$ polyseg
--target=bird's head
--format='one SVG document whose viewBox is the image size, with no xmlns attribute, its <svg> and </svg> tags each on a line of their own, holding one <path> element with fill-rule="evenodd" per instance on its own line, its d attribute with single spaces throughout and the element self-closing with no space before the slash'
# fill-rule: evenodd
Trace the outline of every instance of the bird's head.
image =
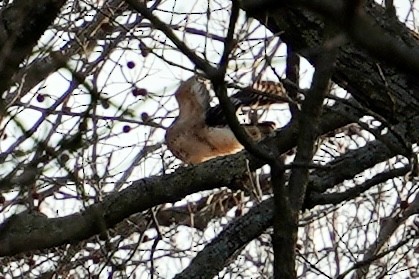
<svg viewBox="0 0 419 279">
<path fill-rule="evenodd" d="M 195 75 L 184 81 L 183 81 L 175 93 L 175 97 L 178 103 L 180 104 L 189 102 L 193 102 L 198 104 L 201 108 L 205 110 L 209 107 L 210 97 L 209 93 L 204 83 L 198 79 L 199 78 Z"/>
</svg>

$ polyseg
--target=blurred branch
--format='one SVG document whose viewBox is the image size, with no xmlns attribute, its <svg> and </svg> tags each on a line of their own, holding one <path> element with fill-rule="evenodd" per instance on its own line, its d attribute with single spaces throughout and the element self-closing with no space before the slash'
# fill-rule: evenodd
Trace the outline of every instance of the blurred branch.
<svg viewBox="0 0 419 279">
<path fill-rule="evenodd" d="M 397 229 L 403 223 L 411 216 L 419 214 L 419 193 L 417 193 L 412 203 L 405 209 L 396 210 L 392 215 L 382 219 L 382 224 L 377 238 L 366 250 L 363 257 L 363 260 L 354 266 L 360 266 L 363 268 L 359 268 L 352 277 L 353 279 L 357 278 L 364 278 L 373 260 L 378 256 L 384 245 L 389 239 Z M 345 273 L 340 277 L 343 278 Z M 395 246 L 396 249 L 399 246 Z"/>
<path fill-rule="evenodd" d="M 312 84 L 304 102 L 303 101 L 301 112 L 297 117 L 300 131 L 297 143 L 297 153 L 294 162 L 298 164 L 309 164 L 312 160 L 315 148 L 314 147 L 317 137 L 320 135 L 318 125 L 322 111 L 323 103 L 325 96 L 329 93 L 330 87 L 330 79 L 333 72 L 337 49 L 327 49 L 325 40 L 324 49 L 317 61 Z M 309 168 L 293 168 L 289 183 L 290 200 L 294 210 L 300 210 L 304 200 L 309 172 Z"/>
<path fill-rule="evenodd" d="M 287 80 L 291 81 L 295 85 L 299 84 L 300 76 L 299 72 L 300 70 L 300 58 L 297 53 L 293 52 L 290 46 L 287 47 L 286 68 L 286 74 Z M 293 100 L 297 100 L 298 92 L 298 86 L 297 88 L 290 86 L 286 86 L 288 94 L 291 98 Z M 295 104 L 290 103 L 290 111 L 293 119 L 295 117 L 298 111 L 298 106 Z"/>
<path fill-rule="evenodd" d="M 337 61 L 332 80 L 349 92 L 364 106 L 381 115 L 390 123 L 402 122 L 416 116 L 419 103 L 419 83 L 416 78 L 401 74 L 384 62 L 376 60 L 363 51 L 356 48 L 351 44 L 347 44 L 340 47 L 340 52 L 337 57 Z M 310 13 L 303 10 L 289 7 L 277 9 L 270 8 L 276 11 L 267 13 L 263 10 L 249 9 L 246 3 L 252 3 L 258 6 L 266 2 L 277 4 L 270 1 L 250 1 L 244 1 L 242 6 L 248 15 L 256 18 L 273 33 L 280 33 L 281 39 L 297 53 L 306 58 L 313 64 L 317 54 L 311 51 L 319 47 L 324 32 L 324 28 L 320 21 Z M 415 47 L 418 45 L 419 38 L 400 21 L 387 21 L 384 16 L 385 12 L 381 6 L 373 1 L 368 0 L 365 17 L 376 18 L 379 22 L 380 27 L 393 36 L 392 41 L 396 40 L 398 44 Z M 383 59 L 398 59 L 394 53 L 388 55 Z M 409 56 L 406 58 L 415 61 L 410 63 L 419 63 L 415 56 Z M 379 43 L 377 52 L 382 50 L 386 44 Z M 361 40 L 372 41 L 369 36 L 364 35 Z M 381 36 L 381 30 L 373 36 Z M 304 30 L 304 32 L 295 32 L 295 29 Z M 337 17 L 342 14 L 338 13 L 332 16 Z M 331 6 L 339 5 L 335 3 Z"/>
<path fill-rule="evenodd" d="M 210 65 L 207 61 L 200 57 L 193 51 L 181 40 L 176 36 L 171 28 L 157 17 L 152 14 L 152 11 L 149 10 L 145 4 L 137 1 L 131 0 L 125 0 L 128 4 L 145 18 L 149 20 L 154 27 L 164 33 L 179 49 L 185 56 L 187 56 L 196 67 L 201 70 L 208 76 L 212 76 L 216 74 L 216 68 Z"/>
<path fill-rule="evenodd" d="M 91 43 L 97 44 L 97 41 L 105 39 L 107 34 L 111 33 L 113 29 L 108 30 L 101 27 L 110 20 L 110 7 L 117 7 L 124 3 L 124 0 L 113 0 L 108 2 L 106 6 L 99 10 L 87 27 L 79 30 L 79 33 L 75 32 L 76 39 L 71 40 L 59 50 L 50 52 L 51 55 L 45 55 L 36 59 L 29 64 L 21 66 L 13 77 L 12 81 L 20 84 L 19 92 L 17 94 L 16 90 L 11 92 L 5 97 L 7 106 L 14 104 L 14 102 L 19 100 L 26 95 L 26 93 L 43 80 L 47 78 L 50 74 L 58 70 L 60 66 L 53 57 L 59 57 L 66 62 L 75 55 L 89 55 L 86 52 L 86 48 L 88 44 L 90 48 L 95 47 Z M 105 49 L 101 51 L 101 55 L 97 60 L 105 59 L 105 56 L 109 55 L 110 48 L 105 46 Z M 114 43 L 118 40 L 114 39 L 112 43 Z"/>
<path fill-rule="evenodd" d="M 371 264 L 375 261 L 382 258 L 391 253 L 404 246 L 408 243 L 411 242 L 412 238 L 408 236 L 408 238 L 402 240 L 398 243 L 397 244 L 390 247 L 384 251 L 366 260 L 359 261 L 344 272 L 340 274 L 335 278 L 337 279 L 341 279 L 345 278 L 348 274 L 355 270 L 356 270 L 355 274 L 359 274 L 357 273 L 362 270 L 367 266 Z M 363 277 L 354 276 L 351 278 L 356 279 L 362 278 Z"/>
<path fill-rule="evenodd" d="M 20 63 L 33 52 L 31 51 L 50 24 L 51 25 L 57 16 L 61 8 L 66 1 L 64 0 L 43 0 L 35 1 L 17 0 L 1 10 L 0 19 L 0 91 L 2 94 L 8 89 L 11 84 L 12 76 L 18 71 Z M 4 114 L 5 106 L 3 98 L 0 102 L 0 114 Z"/>
<path fill-rule="evenodd" d="M 333 70 L 337 49 L 327 49 L 325 40 L 324 48 L 317 61 L 312 84 L 310 89 L 302 105 L 301 113 L 295 115 L 295 119 L 298 123 L 299 131 L 297 142 L 297 153 L 294 160 L 296 164 L 306 165 L 306 167 L 293 168 L 290 177 L 287 188 L 285 188 L 285 182 L 273 184 L 275 204 L 273 247 L 274 251 L 274 272 L 275 278 L 296 278 L 295 254 L 298 231 L 298 227 L 299 213 L 302 208 L 306 193 L 307 185 L 309 177 L 309 165 L 313 159 L 315 141 L 319 135 L 318 122 L 319 124 L 324 99 L 330 88 L 330 78 Z M 271 167 L 272 171 L 273 181 L 275 175 L 282 176 L 280 172 Z"/>
<path fill-rule="evenodd" d="M 279 1 L 267 0 L 263 1 L 245 0 L 242 4 L 243 9 L 249 11 L 254 14 L 261 13 L 274 9 L 283 8 L 285 5 L 290 6 L 300 6 L 311 10 L 321 15 L 328 20 L 331 20 L 343 29 L 357 45 L 367 50 L 369 54 L 381 60 L 386 61 L 405 72 L 415 76 L 419 76 L 419 49 L 418 45 L 414 46 L 408 45 L 396 39 L 382 28 L 378 26 L 373 18 L 364 12 L 364 8 L 361 2 L 355 6 L 347 4 L 354 1 L 347 2 L 342 0 L 338 1 L 334 0 L 305 0 L 293 1 L 293 5 L 285 1 Z"/>
<path fill-rule="evenodd" d="M 390 179 L 404 175 L 410 171 L 411 167 L 410 165 L 380 173 L 369 179 L 363 183 L 349 189 L 344 192 L 332 193 L 322 194 L 315 192 L 311 192 L 307 200 L 310 201 L 310 205 L 306 204 L 307 208 L 311 208 L 315 205 L 330 204 L 336 205 L 344 201 L 352 199 L 376 185 L 384 182 Z"/>
</svg>

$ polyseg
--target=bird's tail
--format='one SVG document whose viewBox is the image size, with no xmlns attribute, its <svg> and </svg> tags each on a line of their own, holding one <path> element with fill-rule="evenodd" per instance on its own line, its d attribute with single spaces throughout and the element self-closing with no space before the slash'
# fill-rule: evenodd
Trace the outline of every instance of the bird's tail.
<svg viewBox="0 0 419 279">
<path fill-rule="evenodd" d="M 284 87 L 281 82 L 268 81 L 257 81 L 254 85 L 246 87 L 231 96 L 230 99 L 236 110 L 242 107 L 249 107 L 253 109 L 261 108 L 266 107 L 274 103 L 286 103 L 291 100 L 288 96 Z M 226 125 L 226 120 L 221 108 L 219 105 L 217 105 L 208 109 L 206 113 L 206 121 L 207 125 L 212 126 Z"/>
<path fill-rule="evenodd" d="M 242 124 L 246 131 L 253 140 L 258 141 L 262 140 L 263 139 L 274 131 L 276 126 L 274 122 L 266 121 L 263 122 L 254 124 Z"/>
<path fill-rule="evenodd" d="M 246 87 L 231 96 L 233 103 L 238 107 L 246 106 L 249 107 L 263 107 L 275 103 L 286 103 L 291 100 L 287 94 L 286 90 L 281 82 L 269 81 L 259 81 L 250 86 Z"/>
</svg>

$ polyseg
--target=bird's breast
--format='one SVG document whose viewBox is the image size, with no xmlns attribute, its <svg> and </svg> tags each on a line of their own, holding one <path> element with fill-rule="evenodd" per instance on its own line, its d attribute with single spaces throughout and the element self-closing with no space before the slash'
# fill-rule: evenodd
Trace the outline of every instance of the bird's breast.
<svg viewBox="0 0 419 279">
<path fill-rule="evenodd" d="M 215 157 L 234 153 L 242 149 L 242 147 L 237 140 L 231 130 L 227 127 L 209 127 L 202 123 L 196 123 L 193 125 L 181 125 L 182 123 L 177 123 L 169 128 L 166 133 L 166 142 L 169 149 L 178 158 L 186 163 L 193 164 L 199 163 Z"/>
</svg>

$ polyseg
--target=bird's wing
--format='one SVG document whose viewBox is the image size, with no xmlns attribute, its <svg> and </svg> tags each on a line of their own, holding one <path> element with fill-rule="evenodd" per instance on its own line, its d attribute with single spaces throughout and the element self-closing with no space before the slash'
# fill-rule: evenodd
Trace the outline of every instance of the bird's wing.
<svg viewBox="0 0 419 279">
<path fill-rule="evenodd" d="M 274 103 L 283 103 L 288 102 L 289 98 L 284 87 L 281 82 L 267 81 L 260 81 L 251 86 L 242 89 L 236 93 L 231 96 L 230 99 L 236 111 L 242 107 L 256 107 L 258 108 L 265 107 Z M 206 115 L 206 124 L 209 126 L 221 126 L 227 124 L 224 114 L 220 105 L 216 105 L 216 106 L 208 108 Z"/>
</svg>

